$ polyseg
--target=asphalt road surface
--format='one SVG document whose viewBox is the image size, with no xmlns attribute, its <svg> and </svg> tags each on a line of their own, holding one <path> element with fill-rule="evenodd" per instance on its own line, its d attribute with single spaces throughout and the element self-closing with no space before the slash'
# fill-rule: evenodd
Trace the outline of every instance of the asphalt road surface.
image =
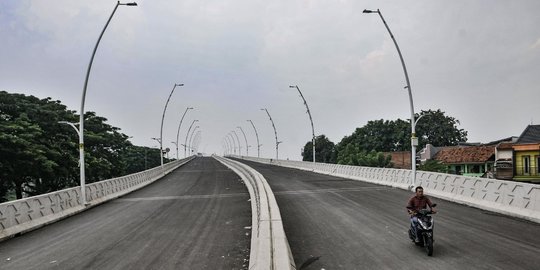
<svg viewBox="0 0 540 270">
<path fill-rule="evenodd" d="M 238 176 L 212 158 L 197 158 L 160 180 L 138 191 L 43 228 L 0 243 L 0 269 L 196 269 L 247 269 L 249 256 L 251 216 L 251 209 L 248 192 Z"/>
<path fill-rule="evenodd" d="M 414 193 L 403 190 L 298 170 L 250 162 L 242 161 L 258 171 L 266 178 L 274 192 L 281 212 L 285 231 L 298 269 L 309 259 L 312 263 L 303 269 L 496 269 L 540 269 L 540 225 L 535 223 L 505 216 L 435 198 L 431 200 L 438 204 L 434 232 L 435 241 L 433 257 L 427 257 L 425 249 L 415 246 L 409 239 L 407 233 L 409 221 L 405 208 L 407 201 Z"/>
</svg>

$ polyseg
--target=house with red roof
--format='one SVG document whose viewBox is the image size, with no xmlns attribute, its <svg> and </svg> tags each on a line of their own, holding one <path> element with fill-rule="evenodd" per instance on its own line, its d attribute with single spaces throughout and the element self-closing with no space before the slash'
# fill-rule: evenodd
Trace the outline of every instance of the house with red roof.
<svg viewBox="0 0 540 270">
<path fill-rule="evenodd" d="M 495 147 L 491 145 L 480 145 L 476 146 L 461 146 L 443 147 L 439 149 L 433 158 L 438 161 L 447 166 L 448 173 L 457 174 L 467 176 L 481 177 L 492 172 L 494 167 L 495 159 Z"/>
</svg>

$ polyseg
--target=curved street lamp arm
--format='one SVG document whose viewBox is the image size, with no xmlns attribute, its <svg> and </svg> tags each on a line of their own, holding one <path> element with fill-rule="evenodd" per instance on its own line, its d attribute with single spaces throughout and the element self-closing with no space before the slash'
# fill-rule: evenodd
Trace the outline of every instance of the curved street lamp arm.
<svg viewBox="0 0 540 270">
<path fill-rule="evenodd" d="M 241 144 L 239 138 L 237 134 L 234 130 L 230 131 L 234 134 L 237 140 L 238 144 L 239 151 L 239 155 L 241 155 Z"/>
<path fill-rule="evenodd" d="M 260 109 L 266 111 L 267 115 L 268 115 L 270 120 L 272 124 L 272 126 L 274 130 L 276 143 L 276 160 L 278 159 L 279 155 L 279 143 L 281 142 L 278 142 L 277 131 L 272 118 L 269 113 L 267 109 L 266 108 L 262 109 Z"/>
<path fill-rule="evenodd" d="M 257 141 L 258 159 L 259 157 L 260 159 L 260 148 L 261 144 L 259 143 L 259 139 L 257 131 L 253 122 L 251 121 L 253 120 L 248 120 L 246 121 L 250 122 L 255 132 Z"/>
<path fill-rule="evenodd" d="M 246 145 L 246 156 L 249 156 L 249 151 L 248 153 L 249 147 L 246 135 L 242 128 L 239 126 L 236 128 L 240 129 L 240 130 L 242 133 L 244 137 Z"/>
<path fill-rule="evenodd" d="M 404 60 L 400 49 L 397 42 L 388 25 L 384 19 L 379 9 L 376 11 L 368 10 L 364 10 L 363 13 L 378 13 L 392 39 L 395 46 L 398 52 L 404 73 L 407 84 L 405 88 L 407 88 L 409 97 L 411 116 L 411 164 L 412 174 L 411 189 L 415 185 L 416 173 L 416 145 L 418 142 L 415 131 L 415 120 L 413 99 L 412 95 L 412 91 L 408 74 Z"/>
<path fill-rule="evenodd" d="M 184 145 L 184 157 L 186 157 L 186 153 L 187 141 L 189 135 L 192 127 L 195 122 L 198 122 L 198 120 L 193 120 L 186 134 Z"/>
<path fill-rule="evenodd" d="M 80 168 L 80 175 L 81 197 L 81 205 L 86 206 L 85 180 L 85 170 L 84 147 L 84 116 L 85 112 L 84 108 L 88 82 L 91 69 L 93 62 L 97 49 L 105 31 L 113 17 L 119 5 L 123 5 L 118 1 L 114 8 L 103 29 L 102 30 L 93 50 L 89 63 L 86 74 L 85 79 L 81 101 L 80 113 L 79 122 L 79 146 Z M 129 3 L 129 5 L 136 5 L 136 3 Z"/>
<path fill-rule="evenodd" d="M 315 149 L 315 141 L 316 139 L 314 131 L 314 126 L 311 113 L 308 105 L 302 93 L 297 85 L 293 86 L 288 86 L 291 88 L 296 88 L 298 91 L 303 101 L 305 106 L 306 106 L 307 112 L 308 113 L 312 129 L 312 136 L 313 160 L 314 164 L 316 162 L 315 153 L 316 153 Z"/>
<path fill-rule="evenodd" d="M 227 135 L 228 136 L 230 136 L 232 142 L 233 148 L 233 153 L 236 154 L 236 150 L 237 146 L 236 148 L 236 143 L 232 134 L 231 133 L 230 131 Z"/>
<path fill-rule="evenodd" d="M 193 107 L 187 107 L 183 114 L 178 127 L 176 139 L 176 143 L 177 147 L 176 149 L 177 155 L 177 160 L 178 158 L 178 149 L 179 135 L 180 129 L 184 118 L 188 110 L 193 109 Z"/>
<path fill-rule="evenodd" d="M 73 123 L 66 121 L 59 121 L 57 122 L 61 124 L 65 124 L 69 125 L 76 131 L 77 135 L 80 135 L 80 133 L 76 126 L 76 125 L 80 123 Z"/>
<path fill-rule="evenodd" d="M 189 149 L 193 150 L 192 145 L 192 140 L 193 136 L 197 130 L 200 126 L 195 126 L 192 132 L 191 133 L 191 134 L 188 141 L 189 142 L 188 146 L 188 150 Z"/>
</svg>

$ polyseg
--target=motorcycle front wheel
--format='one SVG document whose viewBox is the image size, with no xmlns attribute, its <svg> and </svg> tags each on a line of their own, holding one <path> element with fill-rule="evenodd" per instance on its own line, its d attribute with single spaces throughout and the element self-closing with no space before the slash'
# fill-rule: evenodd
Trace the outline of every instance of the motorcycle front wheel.
<svg viewBox="0 0 540 270">
<path fill-rule="evenodd" d="M 430 237 L 425 237 L 425 246 L 427 253 L 428 256 L 432 256 L 433 254 L 433 239 Z"/>
</svg>

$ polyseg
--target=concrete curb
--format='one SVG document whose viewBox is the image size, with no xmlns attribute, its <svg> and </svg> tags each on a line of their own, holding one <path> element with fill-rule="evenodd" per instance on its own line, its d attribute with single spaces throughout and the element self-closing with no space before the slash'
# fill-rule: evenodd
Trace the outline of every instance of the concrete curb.
<svg viewBox="0 0 540 270">
<path fill-rule="evenodd" d="M 232 170 L 241 177 L 247 187 L 250 194 L 252 213 L 252 232 L 249 269 L 296 269 L 293 257 L 285 234 L 279 209 L 273 193 L 265 178 L 259 173 L 250 167 L 239 162 L 216 156 L 212 156 L 217 160 Z"/>
</svg>

